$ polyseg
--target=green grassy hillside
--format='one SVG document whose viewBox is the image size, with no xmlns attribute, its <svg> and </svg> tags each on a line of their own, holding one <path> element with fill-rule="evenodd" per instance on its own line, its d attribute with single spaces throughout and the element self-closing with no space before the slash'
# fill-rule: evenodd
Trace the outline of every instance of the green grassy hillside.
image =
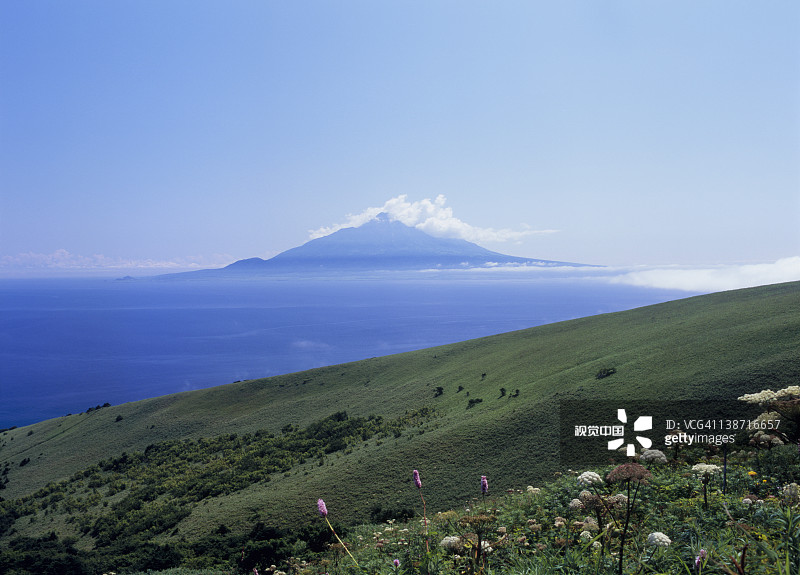
<svg viewBox="0 0 800 575">
<path fill-rule="evenodd" d="M 76 538 L 78 547 L 91 548 L 96 541 L 71 517 L 76 511 L 97 518 L 131 491 L 131 481 L 112 490 L 99 480 L 94 487 L 74 475 L 102 461 L 140 453 L 161 442 L 260 433 L 286 435 L 344 410 L 350 418 L 380 416 L 389 423 L 419 409 L 432 408 L 436 416 L 405 425 L 398 431 L 348 443 L 348 447 L 294 464 L 248 486 L 201 498 L 187 506 L 174 530 L 157 535 L 157 541 L 205 536 L 222 523 L 233 532 L 247 532 L 257 520 L 278 528 L 303 524 L 314 518 L 316 498 L 324 498 L 330 508 L 347 509 L 347 521 L 365 521 L 374 505 L 400 509 L 417 505 L 417 494 L 408 488 L 411 468 L 425 469 L 428 510 L 442 510 L 463 504 L 475 491 L 476 476 L 491 475 L 493 489 L 520 488 L 550 476 L 558 467 L 558 409 L 560 400 L 585 400 L 588 413 L 593 401 L 605 399 L 734 399 L 743 393 L 798 384 L 800 376 L 800 283 L 796 282 L 689 298 L 628 311 L 574 320 L 418 351 L 150 399 L 46 421 L 0 434 L 0 470 L 6 483 L 0 494 L 6 501 L 30 495 L 52 483 L 73 478 L 69 494 L 76 502 L 71 511 L 61 503 L 14 520 L 12 534 L 33 536 L 53 531 Z M 616 370 L 610 377 L 595 378 L 604 367 Z M 197 468 L 210 463 L 197 460 Z"/>
</svg>

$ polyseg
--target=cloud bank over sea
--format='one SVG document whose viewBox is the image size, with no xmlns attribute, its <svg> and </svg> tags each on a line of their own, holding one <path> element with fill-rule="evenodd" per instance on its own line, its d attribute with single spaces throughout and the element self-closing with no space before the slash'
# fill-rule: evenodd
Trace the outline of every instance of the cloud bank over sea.
<svg viewBox="0 0 800 575">
<path fill-rule="evenodd" d="M 714 292 L 794 281 L 800 281 L 800 255 L 781 259 L 771 263 L 705 266 L 664 266 L 628 271 L 609 277 L 612 282 L 638 286 L 691 291 Z"/>
<path fill-rule="evenodd" d="M 647 288 L 677 290 L 698 293 L 708 293 L 796 281 L 800 281 L 800 255 L 766 263 L 695 266 L 667 265 L 624 267 L 607 267 L 601 266 L 583 267 L 522 265 L 501 265 L 479 268 L 464 268 L 460 270 L 426 270 L 431 273 L 448 273 L 457 274 L 478 273 L 485 277 L 491 276 L 512 278 L 516 280 L 555 279 L 572 279 L 576 281 L 599 281 L 607 283 L 628 285 Z"/>
<path fill-rule="evenodd" d="M 58 249 L 50 253 L 27 252 L 14 255 L 0 256 L 0 277 L 26 277 L 98 275 L 120 273 L 161 273 L 197 270 L 211 268 L 224 267 L 237 259 L 227 254 L 216 254 L 209 256 L 193 256 L 181 257 L 169 260 L 161 260 L 149 258 L 135 258 L 113 257 L 101 254 L 84 255 L 73 253 L 65 249 Z"/>
<path fill-rule="evenodd" d="M 800 255 L 780 259 L 774 262 L 696 266 L 677 265 L 664 265 L 625 267 L 581 267 L 522 265 L 500 265 L 478 268 L 464 268 L 460 270 L 425 270 L 418 273 L 428 277 L 434 274 L 460 274 L 473 272 L 485 277 L 513 277 L 517 280 L 535 280 L 539 278 L 572 278 L 576 280 L 588 280 L 660 289 L 672 289 L 698 293 L 707 293 L 795 281 L 800 281 Z M 115 277 L 125 274 L 143 276 L 153 274 L 224 267 L 235 260 L 229 255 L 188 257 L 171 260 L 132 259 L 114 258 L 98 254 L 83 256 L 62 249 L 50 254 L 29 253 L 0 257 L 0 278 L 108 276 Z"/>
</svg>

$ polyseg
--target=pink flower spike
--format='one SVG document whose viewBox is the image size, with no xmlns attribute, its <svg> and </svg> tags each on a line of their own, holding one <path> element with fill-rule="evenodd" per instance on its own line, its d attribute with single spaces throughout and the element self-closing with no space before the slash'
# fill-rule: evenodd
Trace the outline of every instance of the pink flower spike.
<svg viewBox="0 0 800 575">
<path fill-rule="evenodd" d="M 421 489 L 422 486 L 420 476 L 418 470 L 414 469 L 412 474 L 414 483 L 417 488 Z"/>
<path fill-rule="evenodd" d="M 701 549 L 698 556 L 697 556 L 695 561 L 695 565 L 699 568 L 702 562 L 706 557 L 707 556 L 707 552 L 705 549 Z"/>
<path fill-rule="evenodd" d="M 400 564 L 400 563 L 399 559 L 394 559 L 393 562 L 393 564 L 395 568 L 399 568 Z"/>
<path fill-rule="evenodd" d="M 319 512 L 322 517 L 327 517 L 328 512 L 325 503 L 322 499 L 318 499 L 318 510 Z"/>
<path fill-rule="evenodd" d="M 481 476 L 481 491 L 483 495 L 487 494 L 489 489 L 488 484 L 487 476 Z"/>
</svg>

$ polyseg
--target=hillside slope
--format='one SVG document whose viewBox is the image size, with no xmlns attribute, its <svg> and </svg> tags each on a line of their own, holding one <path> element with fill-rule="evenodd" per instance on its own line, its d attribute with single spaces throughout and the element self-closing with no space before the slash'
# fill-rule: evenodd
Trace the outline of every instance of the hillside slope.
<svg viewBox="0 0 800 575">
<path fill-rule="evenodd" d="M 352 416 L 380 415 L 389 420 L 420 408 L 433 407 L 438 415 L 431 423 L 387 439 L 371 439 L 361 446 L 272 475 L 269 481 L 201 502 L 178 526 L 182 538 L 206 533 L 223 519 L 229 528 L 244 530 L 256 519 L 271 524 L 300 524 L 313 518 L 316 498 L 323 497 L 331 508 L 347 510 L 347 521 L 362 521 L 375 503 L 414 507 L 418 498 L 408 487 L 411 468 L 424 470 L 429 513 L 463 503 L 475 492 L 476 476 L 491 475 L 494 490 L 524 486 L 550 474 L 558 467 L 558 409 L 560 400 L 585 400 L 589 410 L 595 400 L 684 398 L 698 400 L 732 399 L 744 393 L 796 384 L 800 376 L 800 281 L 689 298 L 628 311 L 563 322 L 439 347 L 151 399 L 55 419 L 0 433 L 0 469 L 7 468 L 8 485 L 0 494 L 7 499 L 20 497 L 105 459 L 143 450 L 160 441 L 268 431 L 278 434 L 289 425 L 301 428 L 341 410 Z M 19 523 L 18 533 L 36 534 L 41 523 Z M 599 369 L 614 367 L 614 376 L 596 379 Z M 469 401 L 483 400 L 468 409 Z M 67 532 L 73 528 L 57 522 Z"/>
</svg>

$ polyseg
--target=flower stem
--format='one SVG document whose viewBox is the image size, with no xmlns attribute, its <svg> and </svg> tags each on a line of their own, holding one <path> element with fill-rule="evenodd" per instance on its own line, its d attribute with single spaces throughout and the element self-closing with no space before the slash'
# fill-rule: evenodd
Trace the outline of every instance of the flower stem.
<svg viewBox="0 0 800 575">
<path fill-rule="evenodd" d="M 339 542 L 353 561 L 360 570 L 360 566 L 347 547 L 335 531 L 326 515 L 324 518 L 329 527 Z"/>
<path fill-rule="evenodd" d="M 428 531 L 427 527 L 428 523 L 426 513 L 426 503 L 423 495 L 421 489 L 419 489 L 420 496 L 422 500 L 423 506 L 423 512 L 424 530 L 426 547 L 426 551 L 430 553 L 428 537 Z"/>
</svg>

